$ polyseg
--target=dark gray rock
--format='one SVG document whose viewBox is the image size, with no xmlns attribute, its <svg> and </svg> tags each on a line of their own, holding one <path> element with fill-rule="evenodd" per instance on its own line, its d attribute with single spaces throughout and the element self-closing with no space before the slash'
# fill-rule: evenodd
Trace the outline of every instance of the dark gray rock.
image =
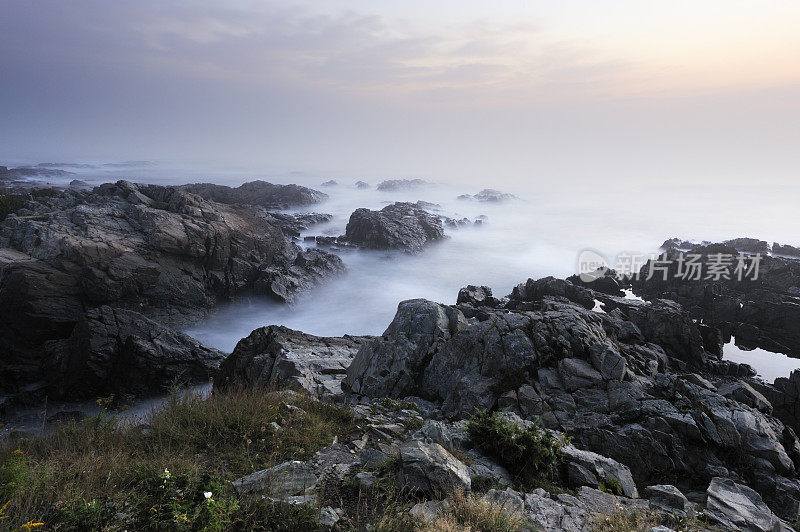
<svg viewBox="0 0 800 532">
<path fill-rule="evenodd" d="M 652 485 L 645 488 L 645 496 L 649 499 L 651 508 L 665 511 L 680 518 L 686 518 L 691 516 L 694 512 L 693 505 L 688 500 L 675 486 L 669 485 Z"/>
<path fill-rule="evenodd" d="M 292 207 L 316 204 L 328 198 L 327 194 L 295 184 L 285 185 L 274 184 L 258 180 L 256 181 L 248 182 L 234 188 L 228 186 L 209 183 L 198 183 L 179 186 L 180 189 L 199 195 L 205 199 L 224 204 L 243 204 L 256 205 L 272 209 L 284 209 Z"/>
<path fill-rule="evenodd" d="M 791 257 L 800 257 L 800 248 L 788 244 L 782 245 L 775 242 L 772 247 L 772 253 L 776 255 L 781 255 Z"/>
<path fill-rule="evenodd" d="M 445 238 L 440 219 L 411 203 L 395 203 L 385 207 L 379 211 L 373 211 L 364 208 L 358 209 L 352 213 L 346 227 L 346 233 L 344 237 L 348 242 L 372 249 L 386 250 L 391 249 L 397 249 L 412 253 L 420 253 L 427 244 Z"/>
<path fill-rule="evenodd" d="M 298 390 L 305 390 L 321 398 L 334 398 L 341 395 L 341 382 L 359 347 L 372 337 L 318 337 L 280 326 L 269 326 L 254 330 L 249 336 L 239 341 L 233 352 L 222 362 L 215 378 L 215 388 L 224 388 L 232 386 L 259 386 L 272 389 L 277 386 L 288 386 Z"/>
<path fill-rule="evenodd" d="M 746 486 L 737 483 L 729 479 L 719 478 L 713 478 L 707 490 L 708 498 L 704 513 L 712 522 L 731 530 L 744 530 L 756 532 L 789 532 L 793 529 L 786 523 L 779 519 L 764 503 L 760 495 Z"/>
<path fill-rule="evenodd" d="M 247 205 L 221 205 L 177 188 L 119 182 L 101 185 L 91 191 L 67 190 L 54 195 L 33 198 L 26 212 L 9 216 L 0 227 L 0 328 L 0 346 L 6 354 L 0 361 L 0 394 L 35 399 L 64 388 L 50 384 L 69 377 L 54 371 L 63 364 L 55 358 L 87 311 L 104 306 L 117 310 L 132 310 L 167 327 L 187 326 L 206 314 L 214 305 L 247 294 L 262 294 L 285 302 L 343 268 L 340 258 L 320 250 L 305 251 L 290 241 L 262 207 Z M 72 363 L 67 369 L 79 371 Z"/>
</svg>

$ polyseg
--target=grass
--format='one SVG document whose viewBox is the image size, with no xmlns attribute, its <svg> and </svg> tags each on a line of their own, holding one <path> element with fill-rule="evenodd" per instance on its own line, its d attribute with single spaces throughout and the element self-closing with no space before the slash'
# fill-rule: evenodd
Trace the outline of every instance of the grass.
<svg viewBox="0 0 800 532">
<path fill-rule="evenodd" d="M 344 408 L 312 400 L 304 395 L 245 390 L 234 390 L 208 398 L 175 396 L 143 426 L 121 425 L 107 413 L 78 422 L 62 423 L 48 436 L 22 441 L 0 451 L 0 529 L 18 530 L 31 523 L 45 523 L 47 530 L 102 530 L 106 529 L 167 530 L 281 530 L 285 524 L 312 522 L 309 508 L 275 506 L 260 498 L 242 499 L 235 494 L 229 482 L 237 477 L 292 459 L 305 460 L 338 437 L 343 439 L 356 429 L 351 412 Z M 283 406 L 287 401 L 305 412 L 293 412 Z M 274 421 L 283 427 L 278 432 L 269 425 Z"/>
<path fill-rule="evenodd" d="M 16 213 L 28 203 L 28 198 L 22 195 L 16 194 L 0 194 L 0 221 L 3 221 L 10 214 Z"/>
<path fill-rule="evenodd" d="M 467 425 L 468 434 L 477 448 L 486 455 L 493 457 L 510 472 L 514 481 L 524 492 L 543 485 L 549 486 L 557 472 L 557 468 L 564 458 L 560 443 L 547 431 L 537 426 L 522 429 L 516 424 L 507 420 L 499 413 L 490 414 L 484 411 L 479 411 L 470 420 Z"/>
</svg>

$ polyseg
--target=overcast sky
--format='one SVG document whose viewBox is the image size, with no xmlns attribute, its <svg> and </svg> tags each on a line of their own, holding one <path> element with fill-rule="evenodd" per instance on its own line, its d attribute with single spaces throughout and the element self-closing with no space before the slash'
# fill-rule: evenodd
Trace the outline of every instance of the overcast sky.
<svg viewBox="0 0 800 532">
<path fill-rule="evenodd" d="M 104 161 L 142 159 L 284 171 L 294 170 L 352 176 L 420 176 L 434 179 L 503 180 L 530 184 L 552 179 L 683 180 L 793 183 L 800 175 L 800 3 L 796 1 L 681 0 L 439 1 L 408 0 L 396 2 L 325 0 L 320 2 L 119 0 L 0 0 L 0 157 L 3 161 L 88 160 Z"/>
</svg>

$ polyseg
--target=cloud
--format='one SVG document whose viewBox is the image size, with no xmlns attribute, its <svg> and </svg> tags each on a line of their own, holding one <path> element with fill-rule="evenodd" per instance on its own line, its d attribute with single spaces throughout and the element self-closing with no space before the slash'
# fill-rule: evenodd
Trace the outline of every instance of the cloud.
<svg viewBox="0 0 800 532">
<path fill-rule="evenodd" d="M 130 68 L 151 75 L 223 81 L 233 85 L 321 88 L 353 94 L 375 94 L 398 97 L 453 88 L 453 93 L 502 90 L 521 93 L 567 82 L 569 91 L 579 87 L 571 82 L 587 74 L 595 87 L 604 83 L 613 84 L 622 64 L 610 71 L 605 60 L 564 43 L 549 43 L 538 20 L 522 20 L 505 24 L 482 19 L 459 25 L 425 28 L 371 14 L 348 11 L 324 15 L 307 9 L 262 3 L 163 2 L 152 0 L 109 3 L 103 0 L 78 0 L 68 3 L 51 0 L 34 2 L 12 2 L 0 26 L 0 59 L 7 72 L 15 66 L 25 68 L 71 67 L 83 72 L 97 70 L 105 66 Z"/>
</svg>

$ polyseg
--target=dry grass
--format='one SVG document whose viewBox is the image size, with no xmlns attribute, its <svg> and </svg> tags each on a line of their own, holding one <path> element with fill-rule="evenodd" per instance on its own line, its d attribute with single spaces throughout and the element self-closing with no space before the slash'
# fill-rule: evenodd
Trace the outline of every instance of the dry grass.
<svg viewBox="0 0 800 532">
<path fill-rule="evenodd" d="M 282 394 L 237 389 L 205 400 L 199 397 L 173 398 L 145 426 L 118 426 L 114 417 L 105 415 L 59 425 L 51 435 L 21 442 L 0 451 L 0 507 L 7 503 L 0 525 L 13 530 L 31 521 L 45 523 L 48 529 L 59 530 L 103 529 L 106 525 L 165 530 L 226 529 L 257 528 L 249 523 L 257 517 L 269 525 L 269 513 L 277 511 L 237 499 L 228 482 L 245 474 L 291 459 L 306 459 L 320 448 L 331 443 L 335 436 L 344 437 L 354 429 L 354 420 L 347 409 L 314 401 L 302 395 L 294 395 L 287 401 Z M 306 414 L 297 414 L 284 407 L 286 401 L 302 409 Z M 274 421 L 283 428 L 276 432 L 269 424 Z M 214 493 L 210 503 L 202 494 L 210 491 Z M 260 529 L 280 529 L 270 525 Z"/>
</svg>

